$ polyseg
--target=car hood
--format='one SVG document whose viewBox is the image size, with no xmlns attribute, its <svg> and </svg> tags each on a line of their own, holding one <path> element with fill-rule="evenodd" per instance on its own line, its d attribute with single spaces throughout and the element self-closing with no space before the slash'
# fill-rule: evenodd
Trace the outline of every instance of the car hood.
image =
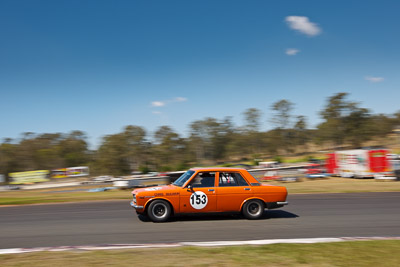
<svg viewBox="0 0 400 267">
<path fill-rule="evenodd" d="M 145 193 L 150 193 L 155 192 L 166 191 L 175 190 L 179 187 L 172 185 L 166 185 L 164 186 L 158 186 L 142 188 L 139 188 L 132 191 L 132 194 Z"/>
</svg>

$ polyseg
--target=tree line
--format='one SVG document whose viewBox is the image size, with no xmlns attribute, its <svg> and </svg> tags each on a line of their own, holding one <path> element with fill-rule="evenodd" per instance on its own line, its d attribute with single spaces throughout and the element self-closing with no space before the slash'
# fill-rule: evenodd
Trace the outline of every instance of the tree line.
<svg viewBox="0 0 400 267">
<path fill-rule="evenodd" d="M 294 103 L 284 99 L 276 102 L 270 107 L 271 115 L 269 122 L 273 126 L 271 130 L 261 131 L 262 111 L 253 107 L 243 111 L 244 125 L 236 126 L 230 116 L 222 119 L 207 118 L 190 123 L 188 137 L 182 137 L 169 126 L 161 126 L 150 136 L 143 127 L 131 125 L 125 127 L 120 133 L 104 136 L 97 150 L 90 150 L 85 132 L 76 131 L 66 134 L 59 133 L 45 134 L 24 133 L 19 140 L 5 139 L 0 145 L 0 174 L 7 174 L 11 172 L 43 169 L 50 170 L 58 168 L 81 166 L 89 166 L 92 174 L 126 175 L 136 171 L 142 172 L 183 170 L 193 166 L 248 160 L 264 157 L 299 154 L 316 147 L 326 146 L 337 149 L 346 145 L 355 148 L 379 137 L 385 137 L 400 125 L 400 112 L 388 115 L 382 114 L 372 114 L 370 110 L 353 101 L 348 101 L 348 93 L 338 93 L 328 98 L 323 109 L 319 112 L 322 122 L 314 129 L 309 129 L 306 116 L 293 114 Z"/>
</svg>

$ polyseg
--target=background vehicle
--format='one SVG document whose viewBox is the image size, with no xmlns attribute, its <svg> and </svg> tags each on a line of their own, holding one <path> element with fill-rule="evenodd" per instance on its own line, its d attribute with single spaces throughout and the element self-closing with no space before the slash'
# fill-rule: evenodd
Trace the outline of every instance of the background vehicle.
<svg viewBox="0 0 400 267">
<path fill-rule="evenodd" d="M 327 176 L 326 170 L 322 163 L 320 162 L 316 163 L 309 163 L 307 169 L 305 170 L 305 174 L 307 178 L 323 178 Z"/>
<path fill-rule="evenodd" d="M 66 178 L 79 177 L 88 176 L 89 174 L 89 167 L 85 166 L 78 166 L 80 167 L 75 167 L 63 168 L 55 169 L 51 171 L 51 178 Z"/>
<path fill-rule="evenodd" d="M 378 176 L 387 176 L 392 175 L 392 171 L 389 160 L 387 156 L 389 150 L 383 149 L 357 149 L 355 150 L 351 150 L 337 151 L 333 153 L 328 154 L 328 159 L 326 160 L 326 164 L 327 172 L 336 175 L 343 177 L 366 178 L 372 178 Z"/>
</svg>

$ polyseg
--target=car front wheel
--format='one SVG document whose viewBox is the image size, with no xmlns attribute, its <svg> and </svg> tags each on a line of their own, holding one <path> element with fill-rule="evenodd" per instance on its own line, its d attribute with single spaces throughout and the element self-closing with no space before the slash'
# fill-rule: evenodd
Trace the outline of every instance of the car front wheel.
<svg viewBox="0 0 400 267">
<path fill-rule="evenodd" d="M 147 214 L 150 219 L 154 222 L 164 222 L 168 220 L 171 214 L 171 209 L 170 204 L 163 200 L 155 200 L 150 203 Z"/>
<path fill-rule="evenodd" d="M 244 217 L 248 219 L 258 219 L 262 217 L 263 215 L 265 206 L 263 202 L 259 200 L 249 200 L 244 204 L 242 212 Z"/>
</svg>

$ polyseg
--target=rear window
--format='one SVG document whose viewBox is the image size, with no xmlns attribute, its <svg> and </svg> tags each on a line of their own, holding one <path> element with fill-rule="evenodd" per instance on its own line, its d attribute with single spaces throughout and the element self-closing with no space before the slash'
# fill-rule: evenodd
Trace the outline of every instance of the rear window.
<svg viewBox="0 0 400 267">
<path fill-rule="evenodd" d="M 247 186 L 249 185 L 240 173 L 234 172 L 220 172 L 219 179 L 219 186 L 223 187 L 230 186 Z"/>
</svg>

